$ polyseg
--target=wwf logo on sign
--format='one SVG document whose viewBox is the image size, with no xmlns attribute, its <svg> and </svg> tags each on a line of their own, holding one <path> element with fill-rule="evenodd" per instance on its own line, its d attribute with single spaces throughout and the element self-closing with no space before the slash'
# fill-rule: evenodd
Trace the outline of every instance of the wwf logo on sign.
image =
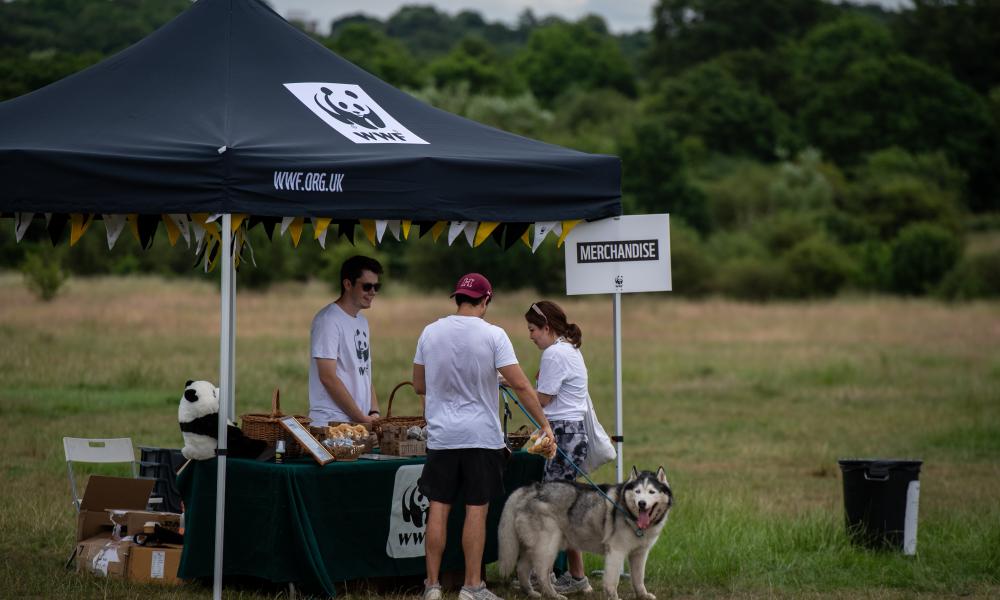
<svg viewBox="0 0 1000 600">
<path fill-rule="evenodd" d="M 424 144 L 428 143 L 405 128 L 388 113 L 384 110 L 356 84 L 347 84 L 314 82 L 312 83 L 289 83 L 283 84 L 292 94 L 318 117 L 345 137 L 355 143 L 385 143 Z"/>
<path fill-rule="evenodd" d="M 624 279 L 622 275 L 619 275 L 615 278 L 614 283 L 615 281 L 615 286 L 618 290 L 622 288 L 624 283 Z"/>
</svg>

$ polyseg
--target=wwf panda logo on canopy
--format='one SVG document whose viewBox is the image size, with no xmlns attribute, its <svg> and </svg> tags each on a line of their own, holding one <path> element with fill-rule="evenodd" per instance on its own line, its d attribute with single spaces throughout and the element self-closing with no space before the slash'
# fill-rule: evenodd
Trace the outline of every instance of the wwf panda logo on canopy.
<svg viewBox="0 0 1000 600">
<path fill-rule="evenodd" d="M 358 85 L 322 82 L 309 82 L 307 83 L 285 83 L 284 86 L 315 115 L 352 142 L 360 144 L 365 143 L 425 144 L 429 143 L 411 132 L 388 113 Z"/>
</svg>

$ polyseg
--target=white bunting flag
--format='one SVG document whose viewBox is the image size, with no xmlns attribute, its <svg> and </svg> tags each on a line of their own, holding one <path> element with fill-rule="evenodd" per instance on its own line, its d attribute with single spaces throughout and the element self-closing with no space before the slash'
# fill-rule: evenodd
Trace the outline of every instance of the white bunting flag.
<svg viewBox="0 0 1000 600">
<path fill-rule="evenodd" d="M 464 230 L 465 236 L 470 247 L 475 247 L 475 238 L 479 223 L 475 221 L 467 221 Z"/>
<path fill-rule="evenodd" d="M 127 215 L 117 214 L 103 214 L 102 216 L 105 225 L 108 245 L 109 250 L 113 249 L 120 235 L 124 228 L 127 219 Z"/>
<path fill-rule="evenodd" d="M 388 229 L 395 239 L 396 241 L 400 241 L 401 220 L 389 220 L 388 223 Z"/>
<path fill-rule="evenodd" d="M 447 241 L 449 246 L 451 246 L 456 238 L 463 232 L 465 227 L 467 223 L 466 221 L 452 221 L 449 225 L 448 237 Z"/>
<path fill-rule="evenodd" d="M 387 228 L 388 222 L 387 220 L 375 220 L 376 234 L 376 239 L 380 244 Z"/>
<path fill-rule="evenodd" d="M 288 228 L 295 218 L 296 217 L 283 217 L 281 222 L 280 231 L 280 235 L 284 236 Z"/>
<path fill-rule="evenodd" d="M 552 221 L 550 222 L 538 222 L 534 224 L 534 230 L 535 232 L 532 247 L 532 252 L 534 253 L 551 230 L 552 231 L 557 225 L 561 224 L 557 221 Z"/>
<path fill-rule="evenodd" d="M 15 213 L 15 228 L 16 242 L 20 243 L 27 229 L 30 225 L 34 215 L 34 213 L 26 212 Z"/>
</svg>

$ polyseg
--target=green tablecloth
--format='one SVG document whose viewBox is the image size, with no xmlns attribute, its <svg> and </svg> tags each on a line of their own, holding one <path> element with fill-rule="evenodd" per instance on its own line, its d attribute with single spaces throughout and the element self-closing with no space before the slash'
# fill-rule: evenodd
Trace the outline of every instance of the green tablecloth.
<svg viewBox="0 0 1000 600">
<path fill-rule="evenodd" d="M 335 594 L 334 582 L 373 577 L 424 574 L 424 557 L 394 558 L 386 553 L 396 471 L 403 465 L 423 465 L 423 457 L 404 460 L 337 462 L 321 467 L 308 457 L 277 464 L 228 458 L 225 542 L 223 556 L 223 575 L 248 575 L 279 583 L 296 582 L 318 586 L 331 595 Z M 177 480 L 185 505 L 185 544 L 178 575 L 183 578 L 212 577 L 213 573 L 217 460 L 191 462 Z M 520 450 L 509 461 L 505 475 L 506 495 L 490 502 L 484 560 L 491 563 L 497 559 L 496 532 L 505 497 L 524 484 L 541 479 L 544 460 Z M 443 571 L 464 569 L 460 538 L 465 506 L 455 505 L 449 517 L 449 534 L 442 564 Z"/>
</svg>

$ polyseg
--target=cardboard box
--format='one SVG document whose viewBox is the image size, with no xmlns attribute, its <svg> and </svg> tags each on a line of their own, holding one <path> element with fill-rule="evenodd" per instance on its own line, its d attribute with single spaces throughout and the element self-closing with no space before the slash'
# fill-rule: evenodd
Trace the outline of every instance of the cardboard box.
<svg viewBox="0 0 1000 600">
<path fill-rule="evenodd" d="M 101 535 L 110 537 L 113 527 L 106 509 L 121 509 L 137 511 L 145 511 L 149 497 L 155 483 L 153 480 L 92 475 L 89 479 L 81 504 L 78 519 L 77 542 L 83 541 Z"/>
<path fill-rule="evenodd" d="M 76 554 L 76 570 L 82 572 L 90 572 L 101 576 L 123 578 L 126 573 L 126 567 L 133 544 L 129 541 L 113 540 L 104 534 L 77 542 Z"/>
<path fill-rule="evenodd" d="M 120 535 L 123 536 L 134 536 L 143 532 L 144 524 L 150 522 L 155 522 L 167 529 L 174 531 L 179 531 L 180 527 L 180 519 L 181 515 L 176 513 L 154 512 L 142 510 L 133 510 L 108 508 L 106 510 L 110 522 L 110 513 L 125 511 L 123 518 L 125 525 Z"/>
<path fill-rule="evenodd" d="M 132 546 L 127 561 L 127 578 L 132 581 L 147 583 L 157 583 L 171 585 L 177 585 L 183 582 L 177 576 L 182 550 L 181 546 L 171 545 L 160 547 Z"/>
</svg>

